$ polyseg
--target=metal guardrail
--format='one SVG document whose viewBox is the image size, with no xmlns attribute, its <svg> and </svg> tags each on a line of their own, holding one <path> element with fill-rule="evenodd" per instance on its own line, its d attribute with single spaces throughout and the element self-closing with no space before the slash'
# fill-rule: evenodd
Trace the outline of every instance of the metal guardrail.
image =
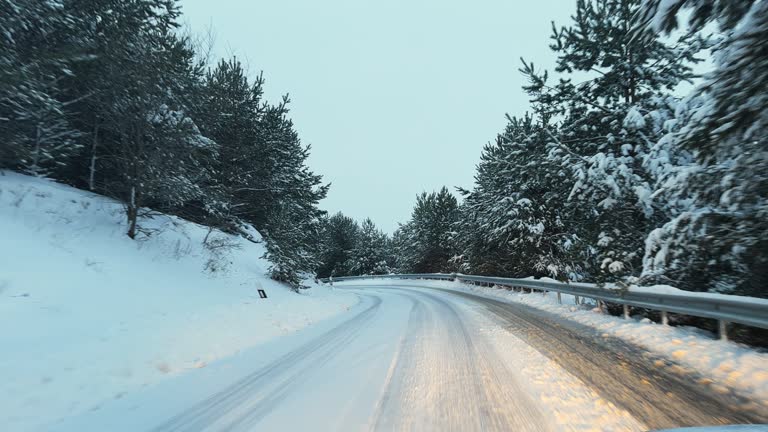
<svg viewBox="0 0 768 432">
<path fill-rule="evenodd" d="M 391 275 L 334 277 L 332 281 L 349 281 L 371 279 L 445 280 L 477 284 L 497 285 L 519 289 L 523 288 L 535 291 L 556 291 L 560 302 L 560 293 L 576 296 L 577 303 L 580 298 L 592 298 L 599 302 L 607 302 L 623 305 L 625 319 L 629 317 L 629 307 L 637 307 L 654 310 L 661 312 L 662 323 L 667 324 L 667 313 L 673 313 L 717 320 L 720 338 L 727 339 L 727 323 L 735 323 L 768 329 L 768 301 L 754 301 L 742 297 L 721 295 L 715 296 L 693 292 L 682 294 L 674 294 L 609 288 L 587 283 L 567 283 L 552 281 L 465 275 L 457 274 L 395 274 Z M 329 282 L 330 278 L 322 281 Z"/>
</svg>

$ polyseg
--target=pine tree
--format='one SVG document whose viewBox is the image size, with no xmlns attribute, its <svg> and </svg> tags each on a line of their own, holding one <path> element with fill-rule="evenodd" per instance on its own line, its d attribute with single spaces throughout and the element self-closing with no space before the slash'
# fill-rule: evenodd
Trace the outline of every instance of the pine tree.
<svg viewBox="0 0 768 432">
<path fill-rule="evenodd" d="M 133 82 L 122 89 L 125 93 L 103 114 L 118 140 L 104 162 L 115 176 L 106 180 L 105 189 L 111 195 L 116 196 L 126 203 L 129 227 L 128 236 L 136 237 L 138 217 L 142 208 L 152 206 L 159 209 L 181 207 L 188 201 L 200 198 L 201 191 L 195 180 L 200 171 L 194 157 L 190 157 L 195 151 L 202 150 L 214 151 L 213 142 L 202 137 L 193 121 L 187 117 L 182 101 L 174 97 L 178 79 L 185 79 L 185 64 L 175 64 L 174 50 L 186 50 L 185 45 L 171 34 L 172 27 L 170 23 L 163 37 L 150 38 L 137 50 L 136 55 L 142 58 L 141 66 L 134 68 L 132 75 Z"/>
<path fill-rule="evenodd" d="M 547 74 L 537 74 L 532 65 L 524 63 L 523 71 L 532 81 L 526 89 L 533 97 L 534 106 L 539 115 L 560 119 L 557 134 L 551 136 L 548 157 L 568 173 L 563 180 L 572 188 L 567 201 L 574 207 L 567 223 L 572 231 L 581 241 L 577 243 L 586 277 L 595 280 L 615 280 L 629 276 L 639 276 L 641 271 L 643 240 L 646 234 L 662 222 L 663 214 L 651 199 L 655 180 L 644 164 L 653 145 L 663 133 L 663 119 L 670 117 L 675 104 L 667 95 L 680 81 L 694 78 L 689 65 L 696 62 L 695 53 L 705 44 L 697 37 L 686 33 L 671 47 L 656 37 L 641 41 L 634 38 L 631 29 L 640 4 L 640 0 L 579 0 L 572 28 L 554 29 L 552 49 L 558 54 L 557 72 L 568 75 L 578 72 L 592 77 L 577 85 L 569 78 L 563 78 L 553 87 L 547 83 Z"/>
<path fill-rule="evenodd" d="M 317 270 L 318 277 L 325 278 L 333 276 L 344 276 L 351 275 L 353 270 L 353 255 L 357 247 L 361 229 L 355 220 L 340 213 L 323 219 L 321 231 L 320 264 Z"/>
<path fill-rule="evenodd" d="M 306 164 L 311 148 L 302 144 L 292 122 L 287 116 L 289 99 L 286 95 L 281 103 L 267 110 L 261 131 L 265 149 L 265 172 L 258 181 L 256 189 L 264 192 L 263 199 L 254 203 L 255 214 L 264 214 L 264 223 L 257 226 L 268 240 L 268 258 L 274 263 L 270 273 L 274 279 L 288 282 L 297 289 L 303 274 L 309 274 L 317 269 L 318 264 L 315 251 L 320 241 L 320 221 L 325 212 L 319 209 L 318 204 L 327 194 L 330 185 L 322 183 L 322 177 L 311 171 Z M 280 250 L 269 249 L 276 245 Z"/>
<path fill-rule="evenodd" d="M 288 115 L 289 97 L 274 105 L 262 101 L 262 77 L 250 84 L 238 60 L 223 61 L 207 74 L 190 40 L 178 31 L 180 12 L 177 0 L 74 0 L 68 1 L 0 0 L 0 147 L 0 167 L 46 175 L 117 199 L 125 204 L 129 237 L 134 238 L 141 232 L 140 217 L 153 211 L 167 212 L 250 238 L 246 225 L 253 225 L 264 234 L 273 278 L 288 282 L 295 288 L 317 265 L 320 219 L 324 213 L 317 206 L 330 187 L 305 165 L 311 148 L 302 144 Z"/>
<path fill-rule="evenodd" d="M 353 264 L 351 270 L 356 275 L 388 274 L 390 271 L 387 261 L 387 254 L 388 240 L 386 234 L 380 231 L 370 219 L 366 219 L 361 223 L 355 249 L 352 252 L 352 260 Z"/>
<path fill-rule="evenodd" d="M 676 170 L 662 196 L 667 200 L 684 204 L 667 224 L 651 233 L 647 242 L 644 268 L 646 279 L 666 281 L 687 289 L 725 292 L 767 297 L 768 276 L 768 147 L 765 131 L 768 125 L 768 30 L 768 6 L 765 1 L 680 0 L 666 1 L 650 0 L 644 2 L 639 18 L 637 39 L 655 38 L 658 32 L 670 32 L 678 26 L 677 16 L 682 8 L 690 6 L 689 31 L 699 31 L 709 22 L 716 23 L 722 35 L 712 52 L 716 68 L 705 77 L 676 119 L 679 126 L 663 139 L 689 151 L 695 162 Z"/>
<path fill-rule="evenodd" d="M 236 231 L 238 223 L 245 222 L 259 229 L 267 243 L 267 252 L 274 265 L 271 271 L 274 278 L 289 282 L 296 287 L 300 286 L 301 273 L 313 272 L 317 264 L 313 250 L 318 246 L 320 217 L 324 214 L 317 206 L 327 193 L 328 186 L 322 184 L 322 178 L 309 170 L 305 163 L 311 148 L 303 146 L 288 116 L 289 99 L 286 95 L 278 105 L 271 105 L 263 100 L 263 76 L 258 76 L 251 84 L 239 60 L 232 59 L 221 63 L 207 74 L 202 105 L 198 110 L 202 132 L 216 141 L 220 150 L 214 169 L 213 190 L 224 199 L 223 218 L 217 222 Z"/>
<path fill-rule="evenodd" d="M 80 132 L 80 152 L 75 159 L 56 175 L 77 187 L 85 187 L 96 192 L 111 194 L 105 187 L 114 182 L 117 174 L 110 166 L 119 155 L 120 122 L 126 119 L 114 110 L 129 103 L 129 98 L 149 97 L 150 90 L 160 99 L 159 103 L 146 108 L 151 113 L 164 104 L 172 109 L 189 111 L 190 106 L 184 98 L 191 92 L 190 85 L 200 80 L 201 66 L 193 63 L 194 53 L 186 39 L 175 36 L 180 11 L 174 0 L 125 1 L 117 0 L 74 0 L 64 3 L 72 19 L 69 31 L 82 41 L 85 50 L 78 61 L 72 64 L 71 73 L 63 82 L 67 96 L 74 101 L 71 108 L 76 114 L 73 123 Z"/>
<path fill-rule="evenodd" d="M 547 158 L 550 126 L 542 121 L 534 121 L 533 117 L 527 115 L 520 119 L 510 117 L 505 132 L 499 135 L 494 143 L 485 146 L 475 177 L 475 187 L 466 197 L 461 207 L 460 238 L 463 242 L 463 256 L 469 266 L 461 270 L 475 273 L 518 277 L 546 276 L 564 279 L 578 278 L 579 270 L 578 261 L 569 256 L 572 248 L 579 240 L 566 225 L 569 208 L 562 205 L 569 193 L 562 183 L 564 170 Z"/>
<path fill-rule="evenodd" d="M 440 191 L 429 193 L 424 192 L 417 197 L 417 201 L 409 221 L 400 227 L 395 236 L 395 250 L 399 260 L 398 267 L 401 272 L 428 273 L 437 273 L 447 271 L 451 268 L 450 261 L 456 253 L 456 246 L 454 240 L 459 213 L 457 199 L 444 186 Z"/>
<path fill-rule="evenodd" d="M 268 200 L 267 192 L 260 183 L 265 171 L 263 165 L 267 163 L 265 146 L 260 137 L 263 119 L 268 106 L 262 97 L 264 80 L 260 75 L 252 84 L 240 62 L 235 58 L 228 60 L 221 60 L 216 67 L 207 71 L 191 109 L 202 134 L 216 142 L 219 151 L 212 158 L 205 161 L 209 174 L 202 186 L 206 190 L 207 202 L 197 203 L 185 212 L 191 219 L 215 226 L 235 234 L 243 222 L 260 228 L 265 220 L 252 207 Z"/>
<path fill-rule="evenodd" d="M 0 168 L 18 169 L 31 173 L 41 175 L 65 164 L 77 149 L 77 131 L 70 123 L 71 117 L 67 107 L 72 101 L 63 98 L 61 80 L 71 73 L 72 64 L 82 55 L 83 41 L 76 38 L 69 30 L 73 18 L 59 3 L 30 0 L 1 0 L 0 5 L 0 142 Z"/>
</svg>

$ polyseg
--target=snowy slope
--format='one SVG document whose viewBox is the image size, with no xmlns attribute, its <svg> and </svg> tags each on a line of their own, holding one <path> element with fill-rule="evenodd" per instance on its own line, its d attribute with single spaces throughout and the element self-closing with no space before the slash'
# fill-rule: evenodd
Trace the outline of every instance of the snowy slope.
<svg viewBox="0 0 768 432">
<path fill-rule="evenodd" d="M 167 378 L 206 367 L 210 362 L 346 311 L 359 300 L 354 295 L 319 286 L 298 294 L 264 276 L 268 263 L 263 258 L 264 246 L 220 233 L 211 234 L 236 243 L 238 247 L 215 261 L 228 267 L 214 273 L 204 270 L 213 254 L 201 245 L 207 229 L 175 217 L 163 216 L 141 222 L 144 227 L 159 230 L 138 242 L 126 237 L 122 205 L 103 197 L 44 180 L 0 171 L 0 347 L 0 424 L 4 431 L 27 430 L 99 407 L 104 400 L 114 399 Z M 255 291 L 263 287 L 270 298 L 261 300 Z"/>
</svg>

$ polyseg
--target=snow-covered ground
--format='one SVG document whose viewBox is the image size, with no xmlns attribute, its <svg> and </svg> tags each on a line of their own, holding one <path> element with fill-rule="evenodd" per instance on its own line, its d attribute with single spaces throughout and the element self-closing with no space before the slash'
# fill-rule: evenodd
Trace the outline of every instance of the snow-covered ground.
<svg viewBox="0 0 768 432">
<path fill-rule="evenodd" d="M 648 430 L 646 426 L 488 317 L 484 307 L 446 293 L 441 296 L 399 288 L 346 289 L 317 286 L 297 294 L 265 277 L 264 246 L 215 232 L 212 238 L 232 242 L 237 246 L 220 256 L 202 246 L 207 229 L 178 218 L 163 216 L 141 222 L 152 234 L 134 242 L 126 237 L 122 205 L 102 197 L 47 181 L 11 173 L 0 173 L 0 347 L 0 430 L 5 431 L 52 430 L 144 430 L 164 423 L 185 430 L 232 425 L 244 430 L 256 425 L 261 430 L 358 430 L 364 427 L 387 431 L 398 425 L 465 425 L 465 430 L 478 429 L 472 421 L 486 419 L 500 431 L 520 420 L 517 430 Z M 527 294 L 434 280 L 421 285 L 465 291 L 543 309 L 634 342 L 701 373 L 718 386 L 738 389 L 768 407 L 768 355 L 731 343 L 718 341 L 696 329 L 666 327 L 637 319 L 627 321 L 598 313 L 593 307 L 576 306 L 569 295 L 560 306 L 553 295 Z M 353 281 L 354 286 L 369 284 L 380 287 L 402 281 Z M 487 406 L 508 407 L 501 411 L 483 411 Z M 265 289 L 270 298 L 259 299 L 258 288 Z M 467 391 L 480 395 L 465 402 Z M 471 412 L 486 412 L 486 416 L 463 415 Z"/>
<path fill-rule="evenodd" d="M 0 428 L 4 431 L 29 431 L 60 419 L 97 409 L 103 402 L 116 399 L 169 378 L 205 369 L 210 363 L 349 310 L 359 299 L 354 295 L 318 285 L 297 295 L 264 275 L 269 263 L 263 259 L 263 245 L 215 232 L 210 237 L 233 242 L 237 247 L 218 257 L 203 246 L 206 228 L 174 217 L 162 216 L 142 221 L 142 226 L 155 232 L 137 242 L 126 237 L 123 207 L 112 200 L 49 181 L 0 171 L 0 400 Z M 260 300 L 256 289 L 265 289 L 269 297 Z M 220 268 L 214 273 L 205 269 L 208 263 Z"/>
<path fill-rule="evenodd" d="M 526 294 L 495 287 L 485 287 L 457 282 L 439 281 L 410 281 L 421 286 L 459 290 L 509 302 L 516 302 L 547 311 L 595 328 L 608 335 L 622 338 L 670 359 L 682 367 L 700 373 L 716 389 L 732 389 L 762 403 L 768 411 L 768 354 L 736 343 L 719 340 L 709 333 L 695 328 L 666 326 L 638 317 L 628 320 L 604 314 L 593 304 L 577 305 L 573 296 L 562 294 L 562 304 L 558 304 L 555 292 Z M 359 286 L 370 285 L 374 286 L 403 285 L 403 281 L 378 279 L 337 282 L 338 286 L 350 285 Z"/>
<path fill-rule="evenodd" d="M 401 430 L 428 431 L 590 431 L 594 430 L 641 431 L 650 429 L 601 396 L 493 321 L 474 303 L 448 294 L 409 289 L 374 288 L 349 291 L 358 293 L 363 300 L 348 313 L 205 367 L 197 376 L 184 375 L 143 391 L 104 404 L 100 409 L 53 426 L 53 431 L 135 431 L 152 430 L 175 431 L 303 431 L 390 431 Z"/>
</svg>

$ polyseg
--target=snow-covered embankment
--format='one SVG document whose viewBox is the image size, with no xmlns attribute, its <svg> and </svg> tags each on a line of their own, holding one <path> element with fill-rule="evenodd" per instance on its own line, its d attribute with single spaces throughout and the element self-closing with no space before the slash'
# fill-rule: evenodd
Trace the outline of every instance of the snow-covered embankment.
<svg viewBox="0 0 768 432">
<path fill-rule="evenodd" d="M 96 408 L 104 401 L 153 384 L 168 377 L 197 370 L 214 361 L 347 310 L 358 301 L 355 296 L 318 286 L 298 294 L 264 276 L 269 263 L 262 258 L 264 246 L 214 231 L 211 238 L 234 243 L 236 247 L 218 257 L 202 245 L 208 229 L 178 218 L 162 216 L 141 222 L 152 234 L 134 242 L 126 236 L 123 208 L 118 202 L 45 180 L 0 171 L 0 333 L 0 407 L 0 423 L 6 431 L 27 430 Z M 256 291 L 264 288 L 270 298 L 261 300 Z M 208 263 L 216 266 L 215 272 L 205 270 Z"/>
</svg>

